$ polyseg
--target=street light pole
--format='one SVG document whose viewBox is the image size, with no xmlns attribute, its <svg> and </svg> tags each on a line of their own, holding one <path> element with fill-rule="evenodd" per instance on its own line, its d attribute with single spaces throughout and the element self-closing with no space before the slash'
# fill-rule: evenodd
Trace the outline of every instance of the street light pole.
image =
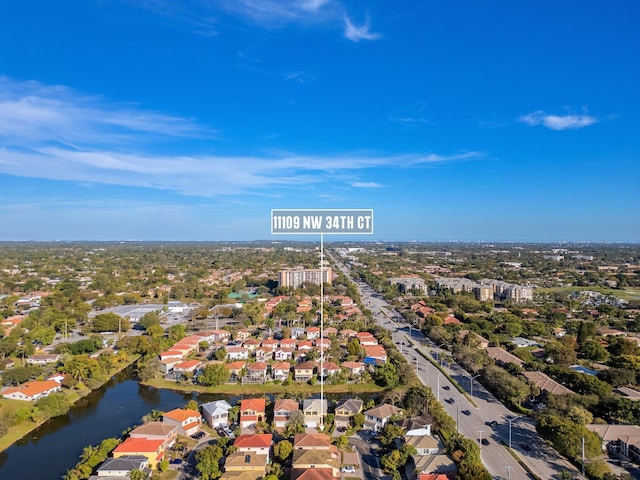
<svg viewBox="0 0 640 480">
<path fill-rule="evenodd" d="M 509 450 L 513 449 L 512 448 L 512 422 L 518 419 L 520 417 L 510 417 L 502 416 L 508 421 L 509 427 L 509 441 L 508 446 L 509 444 Z"/>
<path fill-rule="evenodd" d="M 470 374 L 470 394 L 473 399 L 473 380 L 478 377 L 480 376 L 480 374 L 476 374 L 478 375 L 472 376 Z"/>
<path fill-rule="evenodd" d="M 459 398 L 458 396 L 458 400 L 456 402 L 456 429 L 459 434 Z"/>
<path fill-rule="evenodd" d="M 481 450 L 482 444 L 482 433 L 485 431 L 483 430 L 478 430 L 479 435 L 480 449 L 480 453 L 482 449 Z"/>
<path fill-rule="evenodd" d="M 507 465 L 506 468 L 508 472 L 508 480 L 510 480 L 511 469 L 514 468 L 510 465 Z"/>
</svg>

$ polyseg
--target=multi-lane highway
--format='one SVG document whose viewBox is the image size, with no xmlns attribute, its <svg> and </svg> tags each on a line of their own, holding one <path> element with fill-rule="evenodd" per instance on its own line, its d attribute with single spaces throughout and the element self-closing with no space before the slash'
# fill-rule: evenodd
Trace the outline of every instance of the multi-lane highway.
<svg viewBox="0 0 640 480">
<path fill-rule="evenodd" d="M 436 346 L 418 330 L 411 328 L 383 298 L 364 283 L 357 283 L 359 292 L 365 305 L 372 313 L 377 323 L 390 331 L 392 338 L 399 350 L 414 367 L 421 381 L 430 387 L 451 417 L 458 422 L 459 431 L 464 435 L 479 442 L 482 461 L 495 479 L 508 480 L 522 480 L 534 478 L 527 470 L 544 479 L 553 479 L 563 470 L 569 470 L 576 478 L 581 478 L 578 471 L 540 438 L 531 419 L 515 415 L 477 382 L 473 383 L 473 403 L 452 384 L 449 379 L 424 357 L 439 359 L 449 354 Z M 470 395 L 471 391 L 471 382 L 468 374 L 454 362 L 446 366 L 448 374 Z M 345 274 L 350 275 L 347 267 L 335 262 Z M 510 432 L 512 453 L 508 449 Z"/>
</svg>

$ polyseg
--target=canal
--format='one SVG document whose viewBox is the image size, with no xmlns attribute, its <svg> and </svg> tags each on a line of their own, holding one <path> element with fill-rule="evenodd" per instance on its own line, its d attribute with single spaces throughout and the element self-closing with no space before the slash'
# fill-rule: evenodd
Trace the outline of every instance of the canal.
<svg viewBox="0 0 640 480">
<path fill-rule="evenodd" d="M 117 375 L 105 385 L 79 401 L 65 416 L 55 417 L 23 438 L 0 454 L 0 479 L 29 479 L 58 480 L 70 469 L 75 466 L 84 447 L 99 444 L 103 439 L 111 437 L 121 437 L 123 432 L 129 428 L 140 423 L 143 416 L 155 409 L 165 411 L 184 406 L 193 396 L 170 391 L 157 389 L 139 385 L 133 376 L 133 369 L 130 367 Z"/>
</svg>

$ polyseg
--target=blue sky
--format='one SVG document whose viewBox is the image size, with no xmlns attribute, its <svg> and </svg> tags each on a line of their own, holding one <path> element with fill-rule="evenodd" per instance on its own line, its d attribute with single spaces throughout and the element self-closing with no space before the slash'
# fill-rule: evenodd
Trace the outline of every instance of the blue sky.
<svg viewBox="0 0 640 480">
<path fill-rule="evenodd" d="M 503 1 L 173 0 L 69 0 L 62 2 L 23 0 L 1 3 L 0 32 L 0 240 L 272 240 L 269 217 L 272 208 L 374 208 L 376 233 L 361 240 L 640 241 L 640 4 L 635 1 Z"/>
</svg>

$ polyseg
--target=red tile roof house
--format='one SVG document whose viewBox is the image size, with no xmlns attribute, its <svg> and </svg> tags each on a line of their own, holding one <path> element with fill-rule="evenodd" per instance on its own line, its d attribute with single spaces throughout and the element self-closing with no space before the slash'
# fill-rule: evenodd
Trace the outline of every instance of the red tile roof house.
<svg viewBox="0 0 640 480">
<path fill-rule="evenodd" d="M 119 445 L 113 450 L 112 454 L 114 458 L 119 458 L 123 456 L 136 455 L 141 455 L 147 457 L 149 460 L 149 465 L 152 469 L 156 469 L 158 463 L 164 457 L 165 451 L 163 447 L 163 440 L 153 440 L 142 438 L 127 438 L 124 442 Z"/>
<path fill-rule="evenodd" d="M 129 432 L 129 438 L 145 438 L 151 440 L 161 440 L 164 442 L 163 449 L 167 449 L 174 445 L 178 434 L 178 426 L 167 423 L 157 421 L 153 421 L 142 425 Z"/>
<path fill-rule="evenodd" d="M 277 361 L 281 361 L 279 362 L 290 360 L 293 358 L 295 350 L 292 348 L 285 347 L 281 347 L 274 352 L 274 360 Z"/>
<path fill-rule="evenodd" d="M 178 363 L 173 366 L 173 371 L 186 373 L 187 372 L 195 373 L 201 366 L 203 364 L 197 360 L 189 360 L 191 361 L 186 361 Z"/>
<path fill-rule="evenodd" d="M 297 401 L 290 399 L 276 399 L 274 406 L 274 427 L 280 429 L 285 428 L 288 421 L 290 417 L 292 412 L 300 410 L 299 404 Z"/>
<path fill-rule="evenodd" d="M 271 445 L 273 440 L 273 434 L 244 434 L 237 437 L 232 445 L 237 448 L 237 451 L 245 453 L 253 453 L 267 456 L 267 461 L 269 460 L 270 456 Z"/>
<path fill-rule="evenodd" d="M 263 362 L 257 362 L 251 363 L 247 366 L 247 371 L 246 378 L 243 378 L 243 383 L 246 379 L 247 381 L 254 383 L 258 382 L 263 383 L 267 380 L 267 371 L 268 367 L 267 363 Z"/>
<path fill-rule="evenodd" d="M 230 340 L 231 336 L 230 332 L 226 330 L 214 330 L 210 333 L 212 333 L 214 337 L 213 340 L 215 342 L 226 343 Z"/>
<path fill-rule="evenodd" d="M 313 344 L 311 341 L 307 340 L 305 341 L 300 341 L 298 345 L 298 350 L 302 352 L 306 352 L 310 351 L 314 349 Z"/>
<path fill-rule="evenodd" d="M 308 327 L 306 330 L 307 340 L 312 340 L 320 337 L 320 329 L 317 327 Z"/>
<path fill-rule="evenodd" d="M 183 357 L 183 352 L 178 350 L 172 350 L 172 349 L 159 353 L 159 357 L 161 361 L 169 359 L 174 359 L 181 360 Z"/>
<path fill-rule="evenodd" d="M 341 372 L 341 368 L 339 366 L 332 362 L 324 362 L 323 366 L 324 368 L 323 376 L 328 377 L 335 375 Z"/>
<path fill-rule="evenodd" d="M 350 376 L 359 376 L 365 369 L 365 364 L 360 362 L 348 361 L 341 364 L 341 367 L 347 370 Z"/>
<path fill-rule="evenodd" d="M 332 445 L 331 443 L 331 439 L 328 435 L 321 433 L 300 433 L 294 435 L 293 449 L 299 450 L 297 449 L 312 450 L 330 450 Z"/>
<path fill-rule="evenodd" d="M 387 355 L 385 350 L 383 346 L 379 345 L 372 346 L 364 346 L 365 354 L 365 358 L 368 358 L 381 361 L 383 363 L 387 361 Z"/>
<path fill-rule="evenodd" d="M 9 399 L 28 401 L 35 401 L 50 394 L 61 390 L 61 384 L 53 380 L 46 380 L 44 381 L 31 381 L 19 386 L 7 389 L 2 392 L 2 397 Z"/>
<path fill-rule="evenodd" d="M 255 351 L 255 355 L 256 361 L 260 362 L 269 361 L 273 359 L 273 354 L 274 356 L 273 350 L 269 347 L 260 347 Z"/>
<path fill-rule="evenodd" d="M 226 366 L 230 373 L 230 377 L 229 381 L 231 382 L 236 381 L 240 378 L 242 374 L 242 370 L 247 366 L 247 362 L 240 360 L 229 363 Z"/>
<path fill-rule="evenodd" d="M 271 365 L 271 372 L 273 380 L 285 380 L 288 378 L 291 368 L 291 364 L 287 362 L 278 362 L 280 363 L 275 363 Z"/>
<path fill-rule="evenodd" d="M 250 350 L 245 347 L 236 346 L 232 346 L 227 348 L 227 360 L 233 361 L 243 359 L 248 359 L 249 357 Z"/>
<path fill-rule="evenodd" d="M 170 425 L 178 425 L 178 434 L 186 436 L 190 436 L 200 431 L 202 421 L 202 417 L 200 413 L 196 411 L 188 409 L 175 409 L 169 412 L 168 412 L 163 415 L 163 423 Z"/>
<path fill-rule="evenodd" d="M 241 401 L 240 410 L 240 428 L 249 428 L 254 426 L 259 422 L 265 421 L 266 417 L 265 413 L 266 407 L 266 403 L 265 399 L 256 398 L 252 399 L 246 399 Z"/>
<path fill-rule="evenodd" d="M 345 329 L 340 331 L 340 336 L 344 338 L 358 337 L 357 336 L 357 331 L 350 329 Z"/>
<path fill-rule="evenodd" d="M 358 339 L 362 347 L 379 345 L 378 344 L 378 340 L 372 335 L 368 335 L 364 336 L 359 336 Z"/>
<path fill-rule="evenodd" d="M 259 347 L 261 343 L 258 339 L 250 338 L 243 342 L 243 347 L 247 348 L 248 349 L 252 352 L 253 352 Z"/>
<path fill-rule="evenodd" d="M 261 344 L 261 347 L 270 348 L 272 352 L 276 350 L 278 348 L 279 344 L 278 340 L 272 339 L 264 339 Z"/>
<path fill-rule="evenodd" d="M 297 348 L 298 342 L 296 339 L 290 338 L 289 339 L 285 339 L 281 340 L 279 344 L 280 348 Z"/>
<path fill-rule="evenodd" d="M 333 326 L 324 327 L 324 328 L 322 332 L 322 337 L 327 338 L 329 338 L 329 336 L 335 336 L 338 334 L 338 330 L 334 327 Z"/>
</svg>

